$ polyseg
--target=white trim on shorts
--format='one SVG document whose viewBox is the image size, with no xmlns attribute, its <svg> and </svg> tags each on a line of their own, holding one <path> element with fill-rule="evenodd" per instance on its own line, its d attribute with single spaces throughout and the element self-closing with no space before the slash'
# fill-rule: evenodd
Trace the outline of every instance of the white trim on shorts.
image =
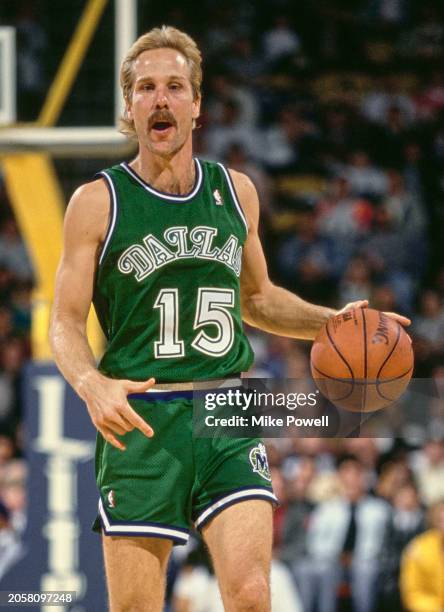
<svg viewBox="0 0 444 612">
<path fill-rule="evenodd" d="M 98 504 L 99 515 L 101 519 L 103 529 L 106 535 L 141 536 L 168 538 L 182 544 L 187 544 L 190 535 L 184 531 L 180 531 L 172 527 L 159 526 L 155 524 L 125 524 L 121 523 L 117 524 L 111 524 L 103 505 L 101 497 Z"/>
<path fill-rule="evenodd" d="M 272 491 L 259 487 L 252 487 L 233 492 L 219 499 L 204 510 L 198 517 L 195 522 L 195 527 L 200 528 L 205 523 L 209 521 L 213 516 L 221 511 L 226 507 L 245 500 L 248 499 L 262 499 L 269 500 L 278 505 L 278 500 Z"/>
</svg>

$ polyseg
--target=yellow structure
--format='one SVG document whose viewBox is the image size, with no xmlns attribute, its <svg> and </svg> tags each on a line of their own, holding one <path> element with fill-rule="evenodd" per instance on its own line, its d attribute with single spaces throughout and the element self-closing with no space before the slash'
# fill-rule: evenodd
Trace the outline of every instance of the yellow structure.
<svg viewBox="0 0 444 612">
<path fill-rule="evenodd" d="M 1 163 L 7 190 L 21 234 L 25 241 L 35 270 L 36 284 L 33 296 L 32 335 L 32 352 L 34 360 L 51 360 L 51 353 L 48 340 L 48 329 L 50 312 L 53 300 L 55 276 L 62 249 L 64 199 L 50 157 L 44 153 L 23 153 L 4 156 Z M 103 345 L 103 337 L 93 309 L 88 320 L 88 337 L 96 355 L 101 353 Z"/>
</svg>

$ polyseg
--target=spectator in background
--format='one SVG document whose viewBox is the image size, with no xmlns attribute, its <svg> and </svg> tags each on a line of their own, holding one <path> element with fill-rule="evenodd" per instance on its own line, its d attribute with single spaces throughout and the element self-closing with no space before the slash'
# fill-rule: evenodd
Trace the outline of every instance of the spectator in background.
<svg viewBox="0 0 444 612">
<path fill-rule="evenodd" d="M 423 149 L 418 142 L 408 140 L 405 145 L 403 152 L 403 161 L 402 172 L 407 192 L 416 197 L 423 203 L 424 201 L 426 188 L 429 182 L 428 175 L 431 174 L 424 156 Z"/>
<path fill-rule="evenodd" d="M 279 14 L 274 17 L 274 23 L 272 29 L 266 31 L 263 37 L 262 42 L 265 58 L 268 64 L 272 65 L 279 60 L 286 57 L 294 55 L 300 52 L 301 48 L 301 42 L 299 36 L 290 25 L 288 17 L 284 14 Z"/>
<path fill-rule="evenodd" d="M 428 506 L 440 499 L 444 499 L 444 442 L 441 440 L 429 440 L 424 446 L 422 450 L 414 454 L 412 458 L 412 466 L 418 485 L 422 500 Z"/>
<path fill-rule="evenodd" d="M 13 332 L 13 318 L 11 310 L 5 306 L 0 306 L 0 342 L 3 342 L 9 339 Z"/>
<path fill-rule="evenodd" d="M 357 150 L 350 155 L 349 162 L 341 173 L 349 182 L 351 193 L 356 196 L 367 197 L 372 198 L 382 196 L 387 192 L 388 186 L 388 182 L 387 177 L 383 171 L 376 166 L 372 164 L 367 152 L 363 150 Z"/>
<path fill-rule="evenodd" d="M 0 501 L 5 505 L 8 510 L 11 525 L 17 533 L 21 534 L 24 532 L 26 524 L 26 516 L 25 512 L 26 508 L 27 465 L 23 459 L 14 459 L 0 467 Z"/>
<path fill-rule="evenodd" d="M 231 73 L 241 82 L 254 83 L 258 77 L 264 74 L 265 70 L 265 60 L 254 50 L 253 42 L 249 36 L 241 34 L 232 41 L 231 51 L 226 57 L 224 62 L 227 69 Z"/>
<path fill-rule="evenodd" d="M 225 99 L 222 104 L 221 115 L 220 121 L 212 126 L 207 132 L 206 137 L 207 155 L 212 158 L 220 160 L 233 144 L 238 144 L 240 141 L 246 153 L 249 157 L 255 159 L 261 149 L 261 142 L 259 133 L 250 126 L 245 125 L 241 122 L 240 115 L 240 107 L 237 101 L 233 99 Z"/>
<path fill-rule="evenodd" d="M 327 160 L 330 159 L 330 163 L 336 163 L 340 160 L 345 158 L 352 145 L 354 138 L 354 126 L 351 118 L 352 114 L 350 110 L 343 106 L 334 104 L 327 107 L 321 116 L 321 139 Z"/>
<path fill-rule="evenodd" d="M 428 351 L 434 355 L 441 354 L 444 352 L 444 310 L 443 303 L 437 291 L 429 289 L 421 293 L 420 300 L 419 314 L 413 318 L 413 329 L 416 336 L 427 345 Z"/>
<path fill-rule="evenodd" d="M 261 159 L 270 173 L 274 175 L 306 171 L 312 169 L 312 160 L 316 145 L 318 130 L 314 123 L 307 119 L 295 108 L 290 105 L 281 109 L 274 124 L 265 129 L 263 146 L 260 152 Z"/>
<path fill-rule="evenodd" d="M 24 341 L 16 337 L 11 337 L 0 346 L 0 389 L 2 389 L 4 395 L 0 398 L 0 428 L 9 434 L 13 432 L 15 428 L 19 423 L 21 417 L 20 408 L 20 392 L 21 370 L 24 360 L 25 355 L 24 346 Z"/>
<path fill-rule="evenodd" d="M 430 509 L 429 520 L 431 528 L 422 534 L 413 539 L 405 551 L 402 559 L 400 580 L 402 600 L 407 612 L 441 612 L 444 608 L 444 549 L 443 545 L 444 539 L 444 501 L 438 501 Z"/>
<path fill-rule="evenodd" d="M 370 300 L 372 288 L 371 279 L 371 273 L 370 266 L 366 259 L 362 257 L 354 257 L 350 261 L 340 282 L 339 293 L 339 302 L 348 303 L 357 299 L 365 299 Z"/>
<path fill-rule="evenodd" d="M 254 128 L 257 124 L 259 112 L 258 101 L 252 90 L 247 83 L 243 84 L 237 82 L 225 71 L 222 70 L 211 76 L 209 97 L 206 101 L 205 108 L 208 115 L 208 119 L 210 126 L 214 123 L 223 123 L 225 111 L 224 106 L 225 101 L 234 101 L 239 111 L 238 121 L 241 126 Z"/>
<path fill-rule="evenodd" d="M 377 283 L 379 284 L 374 284 L 371 297 L 371 303 L 373 308 L 377 310 L 386 311 L 394 311 L 397 307 L 397 303 L 396 296 L 392 288 L 389 284 L 385 283 Z"/>
<path fill-rule="evenodd" d="M 400 40 L 400 51 L 406 56 L 416 60 L 420 59 L 431 61 L 435 59 L 439 60 L 443 53 L 444 49 L 444 26 L 440 17 L 439 8 L 432 2 L 419 3 L 419 19 L 416 20 L 413 28 L 409 31 L 405 31 Z"/>
<path fill-rule="evenodd" d="M 391 216 L 385 205 L 382 204 L 374 208 L 374 213 L 372 229 L 363 241 L 358 253 L 365 257 L 371 263 L 373 270 L 382 275 L 387 274 L 390 280 L 397 277 L 403 280 L 406 274 L 411 273 L 411 253 L 407 252 L 406 247 L 406 237 L 398 233 L 395 222 Z M 416 268 L 413 270 L 417 275 L 419 271 L 424 269 L 424 256 L 421 261 L 416 260 Z"/>
<path fill-rule="evenodd" d="M 0 305 L 6 304 L 9 300 L 12 286 L 13 286 L 13 276 L 11 272 L 4 264 L 0 263 Z"/>
<path fill-rule="evenodd" d="M 381 574 L 383 578 L 380 582 L 380 600 L 378 606 L 378 612 L 403 612 L 399 588 L 399 580 L 401 557 L 406 546 L 412 539 L 425 530 L 425 515 L 421 505 L 417 489 L 412 483 L 407 483 L 394 490 L 392 498 L 393 504 L 388 524 L 385 532 L 380 562 Z"/>
<path fill-rule="evenodd" d="M 322 302 L 328 302 L 332 295 L 336 253 L 333 241 L 327 237 L 321 235 L 318 228 L 316 215 L 313 210 L 308 209 L 300 213 L 298 228 L 294 234 L 285 240 L 279 249 L 277 257 L 279 270 L 282 280 L 289 289 L 298 291 L 305 299 L 310 300 L 316 299 Z"/>
<path fill-rule="evenodd" d="M 6 506 L 0 501 L 0 580 L 7 573 L 8 569 L 14 565 L 20 558 L 23 553 L 23 546 L 20 541 L 17 534 L 10 524 L 10 514 Z"/>
<path fill-rule="evenodd" d="M 191 551 L 181 568 L 179 575 L 174 585 L 174 591 L 173 606 L 174 612 L 223 612 L 224 609 L 215 576 L 202 543 L 198 543 L 196 547 Z"/>
<path fill-rule="evenodd" d="M 288 504 L 282 528 L 282 540 L 280 552 L 280 557 L 292 570 L 298 577 L 298 564 L 306 562 L 306 536 L 311 514 L 316 506 L 310 496 L 310 487 L 315 477 L 316 469 L 314 458 L 307 456 L 301 456 L 299 460 L 297 467 L 293 468 L 293 474 L 286 479 L 286 484 Z M 303 589 L 303 580 L 298 581 L 299 588 Z"/>
<path fill-rule="evenodd" d="M 382 465 L 380 474 L 376 488 L 377 495 L 391 503 L 393 502 L 393 497 L 400 488 L 413 484 L 413 475 L 406 458 L 402 456 L 388 461 Z"/>
<path fill-rule="evenodd" d="M 424 87 L 417 97 L 416 100 L 416 111 L 419 117 L 423 120 L 430 120 L 435 119 L 440 111 L 444 109 L 444 77 L 441 70 L 436 70 L 425 80 Z"/>
<path fill-rule="evenodd" d="M 14 456 L 14 446 L 13 442 L 9 436 L 0 435 L 0 482 L 1 480 L 1 471 L 4 465 L 11 461 Z"/>
<path fill-rule="evenodd" d="M 318 224 L 321 234 L 328 237 L 336 244 L 340 246 L 336 263 L 338 273 L 342 273 L 346 267 L 351 256 L 355 254 L 358 246 L 370 230 L 373 216 L 373 209 L 371 203 L 367 200 L 355 197 L 352 193 L 349 180 L 344 176 L 339 176 L 330 182 L 326 195 L 317 202 L 315 210 L 318 217 Z"/>
<path fill-rule="evenodd" d="M 376 79 L 373 86 L 363 95 L 360 110 L 364 118 L 373 123 L 383 125 L 389 117 L 388 113 L 389 109 L 394 107 L 398 108 L 404 121 L 409 124 L 415 119 L 415 106 L 410 96 L 400 90 L 399 84 L 399 80 L 396 75 L 389 74 Z"/>
<path fill-rule="evenodd" d="M 16 224 L 13 218 L 7 218 L 3 223 L 0 232 L 0 264 L 4 266 L 16 277 L 21 280 L 26 281 L 32 280 L 33 276 L 33 272 L 28 254 L 24 244 L 21 238 Z"/>
<path fill-rule="evenodd" d="M 311 596 L 311 565 L 307 557 L 307 550 L 306 541 L 310 518 L 315 506 L 310 497 L 310 486 L 313 481 L 316 469 L 314 459 L 308 456 L 304 456 L 300 459 L 294 475 L 287 480 L 288 497 L 289 501 L 283 525 L 282 536 L 282 545 L 280 551 L 280 559 L 290 568 L 298 588 L 305 611 Z M 310 588 L 308 593 L 305 592 L 307 584 Z M 306 579 L 308 574 L 308 582 Z"/>
<path fill-rule="evenodd" d="M 338 497 L 320 504 L 313 513 L 309 528 L 307 542 L 308 554 L 311 561 L 311 590 L 310 599 L 305 602 L 307 612 L 313 612 L 317 595 L 319 609 L 323 612 L 336 612 L 338 603 L 337 596 L 341 586 L 348 585 L 355 612 L 374 612 L 379 572 L 378 560 L 381 553 L 384 532 L 389 516 L 389 506 L 384 502 L 368 495 L 368 485 L 365 471 L 361 463 L 354 456 L 346 456 L 339 462 L 338 473 L 343 493 Z"/>
<path fill-rule="evenodd" d="M 420 198 L 414 193 L 407 191 L 404 179 L 401 173 L 396 170 L 392 169 L 387 172 L 388 182 L 388 189 L 387 194 L 382 201 L 396 228 L 409 242 L 413 246 L 418 242 L 424 241 L 425 237 L 425 230 L 427 222 L 426 215 Z"/>
<path fill-rule="evenodd" d="M 31 284 L 26 282 L 17 282 L 12 286 L 10 303 L 14 332 L 21 336 L 25 336 L 30 333 L 31 325 Z"/>
</svg>

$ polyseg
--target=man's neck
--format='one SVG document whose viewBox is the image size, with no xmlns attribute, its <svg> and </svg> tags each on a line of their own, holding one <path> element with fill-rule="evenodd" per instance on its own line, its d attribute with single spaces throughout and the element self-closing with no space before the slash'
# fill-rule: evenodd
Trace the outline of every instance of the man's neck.
<svg viewBox="0 0 444 612">
<path fill-rule="evenodd" d="M 144 155 L 140 152 L 130 165 L 141 177 L 146 182 L 151 186 L 159 191 L 176 195 L 185 195 L 192 191 L 195 181 L 196 170 L 191 151 L 186 156 L 182 150 L 171 158 L 167 158 L 155 155 Z"/>
</svg>

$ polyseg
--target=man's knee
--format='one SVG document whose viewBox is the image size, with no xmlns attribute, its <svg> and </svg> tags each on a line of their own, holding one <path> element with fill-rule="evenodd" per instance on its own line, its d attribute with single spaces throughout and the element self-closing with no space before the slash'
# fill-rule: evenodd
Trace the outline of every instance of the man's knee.
<svg viewBox="0 0 444 612">
<path fill-rule="evenodd" d="M 256 612 L 267 612 L 270 608 L 270 592 L 269 581 L 263 573 L 262 572 L 252 573 L 242 579 L 235 579 L 228 589 L 230 597 L 236 611 L 243 612 L 253 611 Z"/>
</svg>

